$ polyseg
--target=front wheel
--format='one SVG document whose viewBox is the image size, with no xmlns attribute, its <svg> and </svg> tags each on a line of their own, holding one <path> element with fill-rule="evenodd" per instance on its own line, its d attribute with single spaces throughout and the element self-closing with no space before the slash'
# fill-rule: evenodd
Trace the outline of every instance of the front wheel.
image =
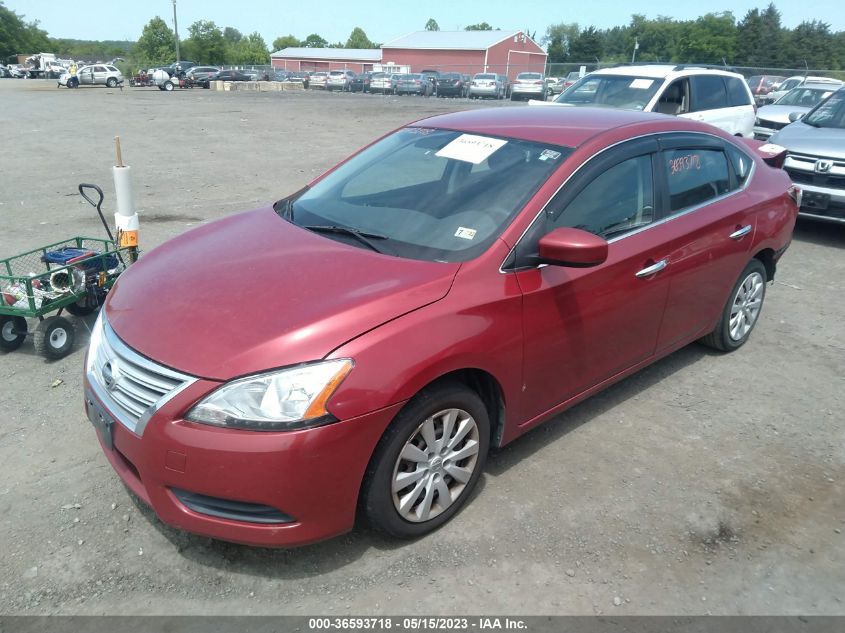
<svg viewBox="0 0 845 633">
<path fill-rule="evenodd" d="M 27 334 L 27 322 L 23 317 L 6 315 L 0 315 L 0 349 L 7 352 L 16 350 L 21 346 L 25 339 Z"/>
<path fill-rule="evenodd" d="M 45 319 L 39 323 L 34 333 L 34 346 L 36 351 L 50 359 L 57 360 L 69 354 L 72 349 L 75 337 L 74 329 L 72 323 L 63 317 L 54 316 Z"/>
<path fill-rule="evenodd" d="M 109 78 L 108 78 L 106 83 L 107 87 L 112 88 L 113 88 L 117 85 L 117 81 L 115 77 L 111 77 Z"/>
<path fill-rule="evenodd" d="M 714 330 L 699 341 L 704 344 L 724 352 L 729 352 L 739 348 L 747 341 L 758 319 L 764 301 L 767 276 L 766 269 L 758 259 L 752 259 L 740 275 L 721 314 L 720 318 Z"/>
<path fill-rule="evenodd" d="M 489 447 L 490 427 L 488 412 L 477 394 L 459 383 L 445 383 L 424 389 L 402 410 L 382 437 L 368 467 L 362 493 L 362 510 L 373 527 L 397 538 L 415 538 L 433 531 L 451 519 L 466 502 L 481 476 Z"/>
</svg>

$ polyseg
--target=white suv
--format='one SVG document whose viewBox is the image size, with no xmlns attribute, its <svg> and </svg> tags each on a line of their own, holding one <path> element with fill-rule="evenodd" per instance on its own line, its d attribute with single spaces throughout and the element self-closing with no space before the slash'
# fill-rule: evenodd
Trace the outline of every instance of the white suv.
<svg viewBox="0 0 845 633">
<path fill-rule="evenodd" d="M 568 106 L 599 106 L 676 115 L 711 124 L 733 135 L 752 138 L 756 111 L 752 94 L 742 75 L 724 70 L 692 65 L 663 65 L 651 64 L 623 66 L 597 70 L 582 78 L 558 96 L 552 104 Z M 532 105 L 544 104 L 532 101 Z"/>
</svg>

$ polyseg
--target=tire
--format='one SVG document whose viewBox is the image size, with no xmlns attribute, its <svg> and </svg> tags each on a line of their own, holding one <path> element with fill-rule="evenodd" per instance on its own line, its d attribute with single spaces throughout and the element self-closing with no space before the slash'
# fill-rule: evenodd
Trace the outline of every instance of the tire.
<svg viewBox="0 0 845 633">
<path fill-rule="evenodd" d="M 173 91 L 174 89 L 174 84 L 170 81 L 166 81 L 163 86 L 163 90 L 168 91 Z"/>
<path fill-rule="evenodd" d="M 69 354 L 73 346 L 75 335 L 72 323 L 63 317 L 55 316 L 44 319 L 39 324 L 34 333 L 34 344 L 36 352 L 45 356 L 49 359 L 55 360 L 60 359 Z"/>
<path fill-rule="evenodd" d="M 68 89 L 73 89 L 77 88 L 79 84 L 78 79 L 76 79 L 72 78 L 68 80 L 67 85 Z"/>
<path fill-rule="evenodd" d="M 469 498 L 483 471 L 489 446 L 490 428 L 488 412 L 478 395 L 461 384 L 448 382 L 426 388 L 414 397 L 396 417 L 381 438 L 368 467 L 362 488 L 361 505 L 362 512 L 372 527 L 397 538 L 416 538 L 437 529 L 452 518 Z M 398 477 L 406 480 L 406 485 L 393 492 Z M 442 442 L 444 434 L 456 441 L 452 447 Z M 423 437 L 430 436 L 431 450 L 425 450 L 429 445 Z M 449 462 L 449 454 L 458 456 L 457 461 Z M 444 505 L 440 499 L 448 494 L 449 502 Z"/>
<path fill-rule="evenodd" d="M 70 304 L 65 307 L 66 311 L 73 316 L 82 317 L 89 315 L 98 309 L 99 305 L 95 296 L 91 296 L 91 294 L 87 294 L 75 303 Z"/>
<path fill-rule="evenodd" d="M 117 85 L 117 81 L 114 77 L 110 77 L 109 79 L 108 77 L 106 84 L 108 88 L 113 88 Z"/>
<path fill-rule="evenodd" d="M 7 352 L 13 351 L 19 348 L 25 340 L 27 333 L 27 322 L 23 317 L 6 315 L 0 315 L 0 349 Z"/>
<path fill-rule="evenodd" d="M 756 258 L 751 260 L 740 275 L 731 292 L 717 324 L 713 331 L 699 340 L 703 344 L 724 352 L 734 351 L 746 343 L 758 319 L 764 303 L 767 275 L 764 265 Z"/>
</svg>

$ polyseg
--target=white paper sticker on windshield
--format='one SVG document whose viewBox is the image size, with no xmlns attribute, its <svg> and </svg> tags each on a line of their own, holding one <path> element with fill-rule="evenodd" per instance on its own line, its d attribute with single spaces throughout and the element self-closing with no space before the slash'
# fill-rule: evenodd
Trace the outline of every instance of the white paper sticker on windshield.
<svg viewBox="0 0 845 633">
<path fill-rule="evenodd" d="M 459 227 L 454 235 L 460 238 L 470 240 L 474 239 L 477 232 L 475 229 L 467 228 L 463 227 Z"/>
<path fill-rule="evenodd" d="M 634 80 L 630 83 L 629 87 L 635 89 L 649 89 L 654 82 L 654 80 L 648 79 L 643 79 L 639 78 Z"/>
<path fill-rule="evenodd" d="M 454 159 L 475 164 L 480 164 L 508 142 L 506 140 L 498 139 L 475 135 L 467 134 L 462 134 L 437 152 L 435 156 Z"/>
<path fill-rule="evenodd" d="M 539 160 L 544 161 L 551 160 L 553 161 L 558 159 L 561 155 L 561 153 L 550 149 L 546 149 L 539 155 Z"/>
</svg>

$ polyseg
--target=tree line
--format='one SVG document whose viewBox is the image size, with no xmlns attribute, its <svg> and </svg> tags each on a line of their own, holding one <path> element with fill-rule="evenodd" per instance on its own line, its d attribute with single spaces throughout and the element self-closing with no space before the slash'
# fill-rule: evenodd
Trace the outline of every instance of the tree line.
<svg viewBox="0 0 845 633">
<path fill-rule="evenodd" d="M 767 68 L 809 68 L 839 70 L 845 68 L 845 31 L 833 32 L 828 24 L 820 20 L 806 20 L 791 30 L 782 26 L 780 13 L 773 3 L 764 8 L 750 10 L 738 22 L 731 12 L 708 13 L 696 19 L 681 21 L 662 16 L 652 19 L 635 13 L 627 25 L 604 29 L 563 22 L 550 25 L 539 43 L 546 45 L 550 63 L 605 63 L 630 61 L 633 55 L 640 62 L 708 63 Z M 161 17 L 155 17 L 146 24 L 137 42 L 53 39 L 34 22 L 27 22 L 0 1 L 0 61 L 9 61 L 11 56 L 21 53 L 52 52 L 71 59 L 102 60 L 123 56 L 134 69 L 167 64 L 176 59 L 174 32 Z M 362 28 L 355 27 L 345 42 L 331 43 L 315 32 L 302 39 L 292 35 L 280 36 L 273 41 L 271 50 L 258 32 L 245 35 L 232 26 L 219 27 L 211 20 L 200 20 L 190 25 L 180 47 L 180 58 L 203 64 L 230 65 L 268 64 L 271 51 L 291 47 L 379 48 L 379 44 L 370 40 Z M 495 30 L 487 21 L 466 26 L 464 30 Z M 430 31 L 440 30 L 436 20 L 432 17 L 423 27 Z"/>
<path fill-rule="evenodd" d="M 708 63 L 767 68 L 809 68 L 838 70 L 845 67 L 845 31 L 831 32 L 830 25 L 819 20 L 806 20 L 793 29 L 784 28 L 781 23 L 781 15 L 773 3 L 762 9 L 749 10 L 738 22 L 731 12 L 708 13 L 694 20 L 679 21 L 664 17 L 649 19 L 642 15 L 634 14 L 629 24 L 606 29 L 582 28 L 576 23 L 560 23 L 549 26 L 544 36 L 550 63 L 577 62 L 628 62 L 634 57 L 641 62 Z"/>
</svg>

